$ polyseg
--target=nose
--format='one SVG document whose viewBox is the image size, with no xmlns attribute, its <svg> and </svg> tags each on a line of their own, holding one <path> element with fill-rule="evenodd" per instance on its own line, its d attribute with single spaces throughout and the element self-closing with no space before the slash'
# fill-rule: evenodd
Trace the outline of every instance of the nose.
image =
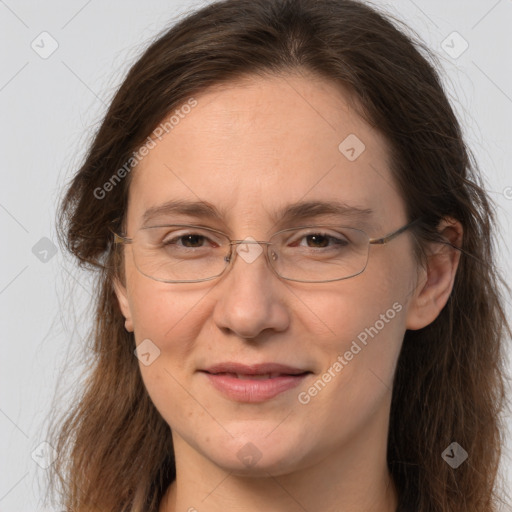
<svg viewBox="0 0 512 512">
<path fill-rule="evenodd" d="M 218 284 L 215 291 L 217 298 L 214 310 L 213 317 L 216 324 L 220 329 L 231 332 L 242 338 L 248 338 L 255 339 L 264 331 L 269 329 L 281 332 L 289 326 L 290 314 L 286 301 L 287 297 L 286 286 L 270 267 L 266 257 L 268 242 L 258 243 L 255 239 L 250 239 L 233 241 L 230 265 Z M 270 247 L 270 257 L 273 257 L 272 247 Z"/>
</svg>

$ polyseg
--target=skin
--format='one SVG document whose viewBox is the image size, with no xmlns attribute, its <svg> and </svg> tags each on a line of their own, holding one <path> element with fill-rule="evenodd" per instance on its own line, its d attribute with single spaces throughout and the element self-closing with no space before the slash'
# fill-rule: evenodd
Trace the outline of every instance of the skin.
<svg viewBox="0 0 512 512">
<path fill-rule="evenodd" d="M 397 495 L 385 462 L 393 377 L 405 330 L 423 328 L 436 318 L 450 295 L 458 262 L 458 252 L 433 248 L 426 270 L 413 258 L 411 234 L 407 231 L 386 245 L 371 245 L 368 265 L 362 274 L 347 280 L 316 284 L 299 283 L 280 279 L 270 271 L 263 254 L 250 264 L 238 256 L 229 272 L 213 281 L 191 284 L 168 284 L 149 279 L 135 268 L 129 244 L 125 249 L 126 284 L 116 281 L 116 291 L 127 329 L 134 332 L 137 345 L 148 337 L 162 351 L 152 364 L 139 366 L 148 393 L 173 433 L 177 474 L 160 505 L 160 512 L 189 511 L 302 511 L 385 512 L 397 510 Z M 296 74 L 253 78 L 208 90 L 195 97 L 199 104 L 154 147 L 133 173 L 127 215 L 127 236 L 134 235 L 145 209 L 173 198 L 207 201 L 227 213 L 222 222 L 201 219 L 199 223 L 224 231 L 234 239 L 268 240 L 277 229 L 270 219 L 271 211 L 298 200 L 337 199 L 375 211 L 366 230 L 370 237 L 382 237 L 407 223 L 404 203 L 392 181 L 386 140 L 358 115 L 347 92 L 323 79 Z M 277 362 L 313 371 L 300 386 L 263 403 L 249 404 L 231 401 L 211 386 L 199 369 L 220 361 Z M 306 390 L 343 354 L 362 331 L 376 322 L 396 302 L 402 308 L 307 405 L 299 403 L 298 392 Z M 367 148 L 355 161 L 349 161 L 337 147 L 350 134 L 356 134 Z M 460 245 L 462 226 L 448 218 L 439 228 L 453 244 Z M 236 453 L 251 442 L 262 456 L 254 466 L 245 465 Z M 180 216 L 176 221 L 193 224 L 199 220 Z M 352 218 L 343 223 L 357 226 Z"/>
</svg>

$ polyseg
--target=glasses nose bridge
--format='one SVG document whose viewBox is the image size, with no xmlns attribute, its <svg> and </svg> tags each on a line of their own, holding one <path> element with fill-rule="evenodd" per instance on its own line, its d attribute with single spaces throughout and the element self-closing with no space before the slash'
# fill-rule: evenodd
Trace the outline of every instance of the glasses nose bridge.
<svg viewBox="0 0 512 512">
<path fill-rule="evenodd" d="M 246 240 L 245 240 L 230 240 L 229 245 L 233 245 L 248 244 L 259 244 L 272 245 L 273 243 L 269 241 Z"/>
<path fill-rule="evenodd" d="M 269 264 L 272 271 L 276 272 L 275 271 L 269 257 L 268 250 L 269 245 L 275 245 L 274 243 L 269 241 L 247 240 L 231 240 L 230 238 L 229 243 L 230 250 L 229 253 L 225 258 L 226 264 L 226 269 L 234 265 L 234 261 L 236 257 L 236 254 L 233 258 L 233 248 L 238 245 L 251 244 L 264 244 L 267 249 L 263 249 L 263 253 L 268 266 Z M 234 251 L 237 255 L 239 251 Z"/>
</svg>

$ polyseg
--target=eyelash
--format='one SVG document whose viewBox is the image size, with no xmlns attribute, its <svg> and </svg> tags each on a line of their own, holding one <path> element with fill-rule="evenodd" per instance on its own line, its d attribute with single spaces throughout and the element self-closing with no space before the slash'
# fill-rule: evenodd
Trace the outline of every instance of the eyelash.
<svg viewBox="0 0 512 512">
<path fill-rule="evenodd" d="M 346 239 L 341 239 L 319 231 L 311 231 L 300 235 L 299 241 L 312 236 L 319 236 L 326 239 L 330 241 L 335 241 L 334 245 L 328 247 L 341 246 L 345 246 L 350 242 Z M 180 235 L 167 240 L 162 240 L 162 246 L 174 245 L 178 245 L 176 242 L 183 239 L 187 237 L 200 237 L 204 240 L 212 240 L 205 235 L 199 233 L 193 232 L 184 234 Z M 180 246 L 189 249 L 197 249 L 195 248 L 185 247 L 182 243 Z"/>
</svg>

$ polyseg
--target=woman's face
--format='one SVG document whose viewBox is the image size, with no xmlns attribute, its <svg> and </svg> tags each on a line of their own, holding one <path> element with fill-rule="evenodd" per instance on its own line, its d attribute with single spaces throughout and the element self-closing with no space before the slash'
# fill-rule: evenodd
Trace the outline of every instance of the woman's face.
<svg viewBox="0 0 512 512">
<path fill-rule="evenodd" d="M 116 287 L 128 330 L 134 330 L 136 344 L 145 343 L 139 368 L 151 399 L 172 430 L 176 451 L 190 454 L 238 474 L 268 472 L 275 475 L 310 466 L 337 454 L 382 449 L 386 441 L 393 375 L 406 328 L 410 327 L 418 275 L 408 231 L 386 245 L 372 245 L 365 272 L 349 279 L 325 283 L 301 283 L 280 279 L 271 271 L 263 253 L 254 251 L 252 260 L 240 252 L 229 272 L 212 281 L 184 284 L 162 283 L 144 276 L 134 265 L 131 245 L 125 248 L 126 287 Z M 225 232 L 233 239 L 268 240 L 277 229 L 312 224 L 335 224 L 364 229 L 370 237 L 382 237 L 407 223 L 404 204 L 393 182 L 385 140 L 356 114 L 336 85 L 309 77 L 283 76 L 230 84 L 194 97 L 198 103 L 150 150 L 135 170 L 130 188 L 126 236 L 133 236 L 147 210 L 172 200 L 209 203 L 220 217 L 172 213 L 163 214 L 153 219 L 152 224 L 198 224 Z M 213 377 L 204 370 L 222 363 L 258 364 L 276 363 L 308 373 L 301 377 L 277 377 L 285 390 L 273 396 L 264 394 L 269 381 L 222 376 Z M 312 202 L 338 202 L 372 212 L 321 214 L 282 221 L 282 212 L 292 204 Z M 253 387 L 253 395 L 231 395 L 214 384 L 225 382 L 230 386 Z M 244 246 L 252 251 L 260 246 Z"/>
</svg>

